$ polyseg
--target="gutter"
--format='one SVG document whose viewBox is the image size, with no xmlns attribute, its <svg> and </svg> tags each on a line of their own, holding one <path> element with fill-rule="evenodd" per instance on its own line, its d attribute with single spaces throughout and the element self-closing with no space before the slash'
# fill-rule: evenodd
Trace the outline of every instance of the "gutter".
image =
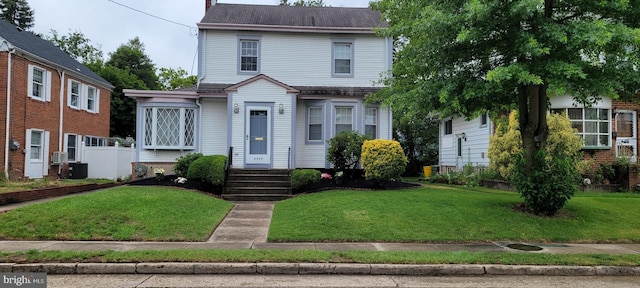
<svg viewBox="0 0 640 288">
<path fill-rule="evenodd" d="M 64 112 L 64 85 L 65 71 L 63 70 L 58 70 L 58 72 L 60 79 L 60 85 L 59 100 L 60 104 L 59 113 L 59 133 L 58 150 L 56 151 L 62 151 L 63 141 L 63 128 L 64 118 L 63 120 Z"/>
<path fill-rule="evenodd" d="M 5 136 L 4 167 L 4 171 L 5 179 L 9 179 L 8 166 L 9 162 L 10 144 L 10 118 L 11 92 L 11 88 L 12 60 L 11 55 L 15 53 L 15 48 L 11 48 L 8 52 L 7 57 L 8 57 L 7 64 L 7 95 L 6 118 Z"/>
</svg>

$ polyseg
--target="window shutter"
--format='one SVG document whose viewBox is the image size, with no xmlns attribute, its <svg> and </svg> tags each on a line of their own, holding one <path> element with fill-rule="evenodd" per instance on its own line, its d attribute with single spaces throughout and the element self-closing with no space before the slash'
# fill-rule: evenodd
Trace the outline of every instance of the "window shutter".
<svg viewBox="0 0 640 288">
<path fill-rule="evenodd" d="M 43 167 L 43 175 L 46 176 L 48 175 L 48 171 L 50 166 L 49 157 L 49 138 L 50 134 L 49 131 L 44 131 L 43 152 L 43 162 L 44 160 Z"/>
<path fill-rule="evenodd" d="M 28 81 L 27 85 L 28 89 L 28 96 L 31 97 L 33 96 L 33 72 L 34 66 L 32 65 L 28 65 Z"/>
<path fill-rule="evenodd" d="M 95 92 L 94 105 L 95 113 L 99 113 L 100 94 L 100 89 L 97 87 L 95 88 Z"/>
<path fill-rule="evenodd" d="M 50 71 L 46 70 L 45 69 L 46 78 L 43 88 L 45 95 L 45 100 L 48 102 L 52 101 L 51 100 L 52 80 L 52 74 Z"/>
<path fill-rule="evenodd" d="M 72 85 L 72 81 L 70 78 L 67 82 L 67 104 L 70 108 L 71 107 L 71 103 Z"/>
<path fill-rule="evenodd" d="M 24 174 L 25 177 L 31 177 L 28 174 L 30 162 L 31 146 L 31 137 L 32 129 L 27 129 L 26 132 L 26 140 L 24 144 L 24 148 L 26 152 L 24 155 L 25 155 Z"/>
</svg>

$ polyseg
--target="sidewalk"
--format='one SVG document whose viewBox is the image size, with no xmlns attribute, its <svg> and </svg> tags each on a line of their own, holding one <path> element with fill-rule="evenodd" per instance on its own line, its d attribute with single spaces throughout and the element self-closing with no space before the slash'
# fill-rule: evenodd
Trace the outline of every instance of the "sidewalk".
<svg viewBox="0 0 640 288">
<path fill-rule="evenodd" d="M 266 243 L 267 235 L 275 202 L 237 202 L 233 209 L 214 232 L 207 242 L 159 242 L 85 241 L 0 241 L 0 251 L 5 252 L 25 251 L 33 249 L 43 251 L 103 251 L 107 250 L 120 251 L 145 250 L 248 249 L 305 250 L 347 251 L 354 250 L 374 251 L 451 252 L 457 251 L 568 254 L 640 254 L 640 244 L 597 244 L 523 243 L 543 248 L 539 251 L 527 252 L 507 247 L 513 242 L 496 242 L 473 244 L 429 244 L 407 243 Z M 53 274 L 129 274 L 197 274 L 201 273 L 214 274 L 349 274 L 372 275 L 570 275 L 574 276 L 595 275 L 640 276 L 640 267 L 542 266 L 518 265 L 408 265 L 362 264 L 308 263 L 72 263 L 0 264 L 0 272 L 45 272 Z M 30 203 L 23 203 L 15 206 L 27 205 Z"/>
</svg>

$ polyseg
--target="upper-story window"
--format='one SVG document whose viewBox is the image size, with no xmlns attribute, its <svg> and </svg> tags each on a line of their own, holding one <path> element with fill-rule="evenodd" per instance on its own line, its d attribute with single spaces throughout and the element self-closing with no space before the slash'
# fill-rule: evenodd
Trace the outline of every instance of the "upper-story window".
<svg viewBox="0 0 640 288">
<path fill-rule="evenodd" d="M 163 107 L 150 107 L 145 109 L 144 116 L 144 147 L 148 149 L 195 149 L 195 108 Z"/>
<path fill-rule="evenodd" d="M 92 112 L 97 112 L 97 91 L 95 87 L 88 86 L 87 89 L 86 110 Z"/>
<path fill-rule="evenodd" d="M 488 115 L 487 113 L 483 113 L 480 117 L 480 126 L 482 127 L 486 127 L 488 123 Z"/>
<path fill-rule="evenodd" d="M 332 43 L 332 77 L 353 77 L 354 63 L 354 41 L 351 39 L 334 39 Z"/>
<path fill-rule="evenodd" d="M 576 134 L 582 138 L 583 142 L 583 148 L 587 149 L 600 148 L 606 148 L 611 147 L 610 138 L 611 140 L 610 126 L 611 124 L 610 109 L 590 108 L 564 108 L 560 109 L 551 109 L 551 113 L 558 113 L 567 115 L 571 122 L 573 128 L 577 130 Z"/>
<path fill-rule="evenodd" d="M 251 36 L 239 37 L 238 58 L 238 72 L 241 73 L 257 74 L 260 70 L 260 37 Z"/>
<path fill-rule="evenodd" d="M 28 78 L 28 96 L 34 99 L 45 101 L 50 101 L 51 93 L 50 95 L 51 87 L 51 73 L 44 69 L 33 65 L 29 65 Z"/>
<path fill-rule="evenodd" d="M 68 101 L 69 101 L 68 105 L 73 108 L 77 108 L 78 109 L 80 108 L 81 88 L 81 83 L 71 80 L 70 80 Z"/>
</svg>

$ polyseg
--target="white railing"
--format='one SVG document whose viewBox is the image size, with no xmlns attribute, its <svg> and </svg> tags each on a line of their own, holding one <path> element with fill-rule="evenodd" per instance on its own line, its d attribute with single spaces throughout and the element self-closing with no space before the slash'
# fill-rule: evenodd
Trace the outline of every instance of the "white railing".
<svg viewBox="0 0 640 288">
<path fill-rule="evenodd" d="M 124 179 L 130 176 L 132 172 L 131 163 L 134 162 L 135 152 L 135 145 L 128 147 L 120 147 L 117 142 L 114 146 L 86 146 L 83 141 L 81 151 L 81 157 L 80 159 L 82 163 L 87 163 L 88 172 L 87 174 L 88 178 L 105 179 Z"/>
</svg>

